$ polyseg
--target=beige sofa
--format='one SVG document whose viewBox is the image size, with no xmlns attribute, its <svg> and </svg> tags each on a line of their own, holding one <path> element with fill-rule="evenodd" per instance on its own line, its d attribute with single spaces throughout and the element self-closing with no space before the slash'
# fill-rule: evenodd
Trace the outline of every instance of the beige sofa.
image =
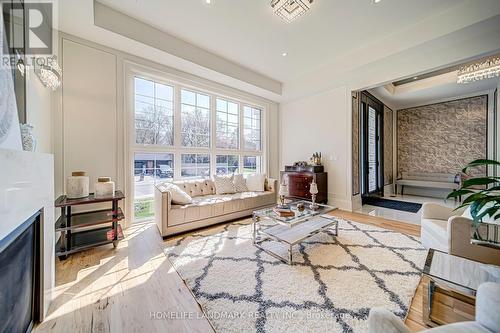
<svg viewBox="0 0 500 333">
<path fill-rule="evenodd" d="M 500 265 L 500 250 L 492 248 L 471 244 L 471 234 L 472 222 L 464 208 L 458 210 L 433 203 L 424 203 L 422 208 L 421 229 L 421 239 L 422 245 L 426 248 L 432 248 L 454 255 L 470 259 L 488 264 Z"/>
<path fill-rule="evenodd" d="M 277 180 L 268 178 L 265 183 L 265 192 L 244 192 L 240 193 L 219 195 L 215 194 L 215 187 L 212 180 L 190 180 L 173 182 L 193 198 L 193 203 L 185 205 L 178 205 L 172 204 L 171 195 L 166 184 L 160 184 L 155 187 L 155 219 L 162 238 L 163 237 L 203 227 L 252 215 L 253 211 L 275 205 L 277 200 Z"/>
</svg>

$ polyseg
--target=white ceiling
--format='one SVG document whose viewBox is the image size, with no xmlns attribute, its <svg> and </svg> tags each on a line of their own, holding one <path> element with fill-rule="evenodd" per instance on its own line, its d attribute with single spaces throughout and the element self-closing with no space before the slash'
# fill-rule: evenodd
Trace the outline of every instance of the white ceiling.
<svg viewBox="0 0 500 333">
<path fill-rule="evenodd" d="M 285 23 L 272 13 L 268 0 L 211 0 L 212 4 L 208 6 L 204 0 L 95 0 L 192 45 L 215 54 L 204 61 L 196 62 L 154 47 L 144 42 L 96 25 L 94 21 L 94 0 L 59 0 L 59 29 L 64 32 L 217 82 L 278 102 L 285 102 L 319 93 L 340 85 L 356 89 L 363 83 L 365 87 L 406 76 L 408 70 L 419 72 L 499 48 L 496 23 L 500 21 L 500 0 L 384 0 L 375 5 L 369 0 L 315 0 L 310 12 L 290 24 Z M 250 71 L 258 77 L 282 82 L 282 94 L 225 71 L 206 66 L 216 62 L 215 58 L 223 58 L 242 68 L 241 72 Z M 423 58 L 424 51 L 412 52 L 424 44 L 427 50 L 441 49 Z M 418 64 L 405 65 L 403 60 L 418 56 Z M 399 65 L 393 65 L 393 56 L 398 57 Z M 463 44 L 468 40 L 478 41 L 473 45 Z M 410 57 L 402 54 L 408 50 Z M 194 47 L 191 53 L 197 53 Z M 283 52 L 289 53 L 285 58 Z"/>
<path fill-rule="evenodd" d="M 212 5 L 207 5 L 204 0 L 100 0 L 98 1 L 161 30 L 281 82 L 289 81 L 324 65 L 369 43 L 374 43 L 393 34 L 395 29 L 402 30 L 414 26 L 430 16 L 439 14 L 455 6 L 463 4 L 467 0 L 384 0 L 374 6 L 371 0 L 316 0 L 309 12 L 290 24 L 286 24 L 273 14 L 269 4 L 270 0 L 212 0 Z M 289 53 L 286 57 L 281 56 L 283 52 Z"/>
</svg>

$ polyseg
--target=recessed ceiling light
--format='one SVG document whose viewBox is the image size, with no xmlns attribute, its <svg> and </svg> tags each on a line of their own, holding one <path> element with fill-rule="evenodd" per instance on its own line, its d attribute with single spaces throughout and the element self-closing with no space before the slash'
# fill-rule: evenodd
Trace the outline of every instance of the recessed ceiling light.
<svg viewBox="0 0 500 333">
<path fill-rule="evenodd" d="M 372 0 L 373 5 L 374 4 L 377 4 L 381 2 L 381 0 Z"/>
<path fill-rule="evenodd" d="M 211 0 L 205 0 L 206 5 L 207 4 L 211 4 Z"/>
<path fill-rule="evenodd" d="M 289 54 L 287 52 L 283 52 L 282 55 L 284 57 L 285 57 Z"/>
</svg>

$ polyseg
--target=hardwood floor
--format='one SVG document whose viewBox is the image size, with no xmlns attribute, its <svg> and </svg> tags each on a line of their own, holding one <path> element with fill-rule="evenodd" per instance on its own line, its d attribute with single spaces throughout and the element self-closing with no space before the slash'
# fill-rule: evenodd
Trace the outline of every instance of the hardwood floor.
<svg viewBox="0 0 500 333">
<path fill-rule="evenodd" d="M 184 284 L 163 253 L 162 240 L 154 223 L 134 225 L 124 231 L 126 237 L 115 250 L 110 246 L 101 247 L 74 255 L 62 262 L 56 259 L 56 284 L 55 299 L 50 308 L 48 317 L 34 332 L 213 332 L 211 325 L 203 316 L 202 312 L 189 290 Z M 184 318 L 167 318 L 169 312 L 183 314 Z"/>
<path fill-rule="evenodd" d="M 56 260 L 56 282 L 55 299 L 50 308 L 48 316 L 44 322 L 36 328 L 36 332 L 213 332 L 213 329 L 188 289 L 163 253 L 163 243 L 154 223 L 135 224 L 124 231 L 126 237 L 115 250 L 111 247 L 101 247 L 71 256 L 65 261 Z M 419 226 L 343 211 L 337 211 L 332 215 L 417 236 L 421 233 Z M 406 323 L 414 333 L 426 328 L 422 321 L 422 285 L 420 285 L 413 300 Z M 179 317 L 174 317 L 174 311 Z"/>
</svg>

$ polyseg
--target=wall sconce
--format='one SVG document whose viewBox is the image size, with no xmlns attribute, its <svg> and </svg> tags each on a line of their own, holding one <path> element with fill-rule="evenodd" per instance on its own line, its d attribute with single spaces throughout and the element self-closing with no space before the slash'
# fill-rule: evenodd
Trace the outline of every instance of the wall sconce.
<svg viewBox="0 0 500 333">
<path fill-rule="evenodd" d="M 54 92 L 61 85 L 62 71 L 60 67 L 57 62 L 57 56 L 52 56 L 54 57 L 47 58 L 47 62 L 43 64 L 35 66 L 35 72 L 43 85 L 46 87 L 51 88 Z"/>
</svg>

